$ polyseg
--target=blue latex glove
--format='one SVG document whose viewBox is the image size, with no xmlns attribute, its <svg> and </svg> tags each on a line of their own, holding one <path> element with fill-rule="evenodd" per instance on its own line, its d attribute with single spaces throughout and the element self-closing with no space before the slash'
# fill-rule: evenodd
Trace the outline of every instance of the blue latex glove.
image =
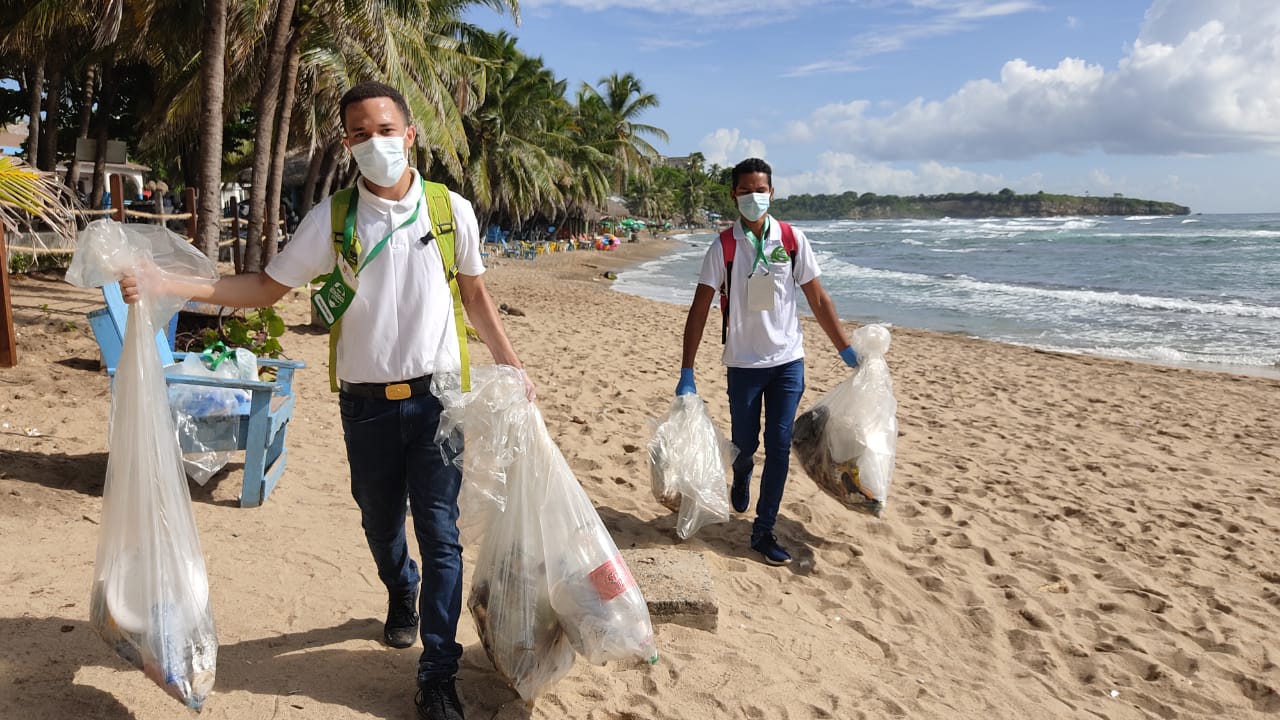
<svg viewBox="0 0 1280 720">
<path fill-rule="evenodd" d="M 680 378 L 676 388 L 676 396 L 688 394 L 696 394 L 696 389 L 693 371 L 691 368 L 682 368 L 680 374 Z"/>
<path fill-rule="evenodd" d="M 848 346 L 839 352 L 839 356 L 848 367 L 855 369 L 859 366 L 859 360 L 857 355 L 852 346 Z"/>
</svg>

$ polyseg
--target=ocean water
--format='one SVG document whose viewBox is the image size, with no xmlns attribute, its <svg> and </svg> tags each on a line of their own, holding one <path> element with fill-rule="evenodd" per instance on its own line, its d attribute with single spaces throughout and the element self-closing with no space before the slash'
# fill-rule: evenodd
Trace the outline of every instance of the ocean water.
<svg viewBox="0 0 1280 720">
<path fill-rule="evenodd" d="M 830 221 L 798 222 L 818 253 L 823 282 L 844 319 L 955 333 L 1037 348 L 1280 378 L 1280 214 L 1227 215 Z M 702 256 L 713 233 L 685 235 L 671 254 L 620 274 L 615 290 L 687 306 L 692 297 Z"/>
</svg>

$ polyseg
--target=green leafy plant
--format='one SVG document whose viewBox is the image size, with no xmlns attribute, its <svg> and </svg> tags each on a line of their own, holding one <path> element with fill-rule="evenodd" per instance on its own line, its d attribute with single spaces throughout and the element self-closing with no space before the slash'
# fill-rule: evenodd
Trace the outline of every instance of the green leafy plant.
<svg viewBox="0 0 1280 720">
<path fill-rule="evenodd" d="M 273 308 L 269 307 L 247 312 L 243 316 L 233 315 L 222 320 L 217 329 L 211 328 L 204 331 L 202 338 L 205 348 L 222 341 L 226 346 L 244 348 L 252 352 L 255 356 L 277 358 L 281 356 L 283 350 L 278 338 L 284 334 L 286 328 L 284 321 Z"/>
</svg>

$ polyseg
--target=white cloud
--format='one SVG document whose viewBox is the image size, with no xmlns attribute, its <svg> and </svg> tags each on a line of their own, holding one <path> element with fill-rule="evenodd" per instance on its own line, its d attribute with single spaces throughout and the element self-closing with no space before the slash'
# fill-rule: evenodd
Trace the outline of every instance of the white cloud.
<svg viewBox="0 0 1280 720">
<path fill-rule="evenodd" d="M 924 15 L 924 19 L 900 24 L 876 27 L 853 37 L 848 50 L 835 58 L 817 61 L 785 71 L 784 78 L 826 73 L 846 73 L 862 69 L 857 61 L 861 58 L 901 50 L 915 41 L 978 29 L 980 21 L 1039 9 L 1039 4 L 1026 0 L 1011 0 L 996 2 L 985 0 L 906 0 L 906 5 Z"/>
<path fill-rule="evenodd" d="M 699 144 L 699 149 L 703 154 L 708 165 L 714 164 L 724 166 L 731 166 L 748 157 L 764 158 L 766 154 L 765 142 L 742 137 L 739 130 L 720 128 L 705 136 Z"/>
<path fill-rule="evenodd" d="M 869 114 L 870 105 L 862 100 L 822 107 L 806 120 L 787 127 L 787 138 L 826 137 L 829 147 L 877 160 L 923 159 L 968 160 L 1024 158 L 1046 153 L 1080 154 L 1096 150 L 1125 154 L 1202 154 L 1280 149 L 1280 11 L 1276 0 L 1156 0 L 1148 11 L 1139 36 L 1113 71 L 1077 58 L 1066 58 L 1051 68 L 1037 68 L 1017 58 L 1004 64 L 998 80 L 974 80 L 941 101 L 919 98 L 886 114 Z"/>
<path fill-rule="evenodd" d="M 913 195 L 952 192 L 994 192 L 1011 183 L 1002 177 L 978 173 L 930 161 L 922 163 L 914 169 L 897 168 L 887 163 L 865 161 L 850 153 L 827 152 L 819 156 L 817 168 L 795 175 L 775 173 L 774 184 L 780 197 L 798 194 L 833 194 L 853 190 L 860 193 L 871 192 L 878 194 Z M 1037 185 L 1039 178 L 1035 176 L 1016 183 L 1021 189 Z"/>
</svg>

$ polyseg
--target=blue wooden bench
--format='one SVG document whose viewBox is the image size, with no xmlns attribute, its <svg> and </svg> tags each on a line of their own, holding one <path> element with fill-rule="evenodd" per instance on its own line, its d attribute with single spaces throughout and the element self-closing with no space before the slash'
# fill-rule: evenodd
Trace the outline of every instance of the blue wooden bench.
<svg viewBox="0 0 1280 720">
<path fill-rule="evenodd" d="M 157 334 L 156 342 L 168 384 L 181 384 L 245 391 L 249 396 L 239 407 L 237 442 L 213 439 L 229 437 L 229 433 L 219 432 L 218 423 L 225 423 L 225 418 L 209 419 L 207 433 L 197 430 L 205 448 L 188 447 L 184 437 L 184 453 L 201 449 L 224 451 L 243 450 L 245 455 L 240 502 L 241 507 L 256 507 L 263 503 L 278 483 L 285 469 L 287 454 L 285 440 L 294 405 L 292 383 L 294 371 L 305 366 L 303 362 L 258 358 L 259 367 L 272 367 L 276 372 L 275 382 L 244 381 L 182 375 L 180 363 L 186 354 L 173 352 L 172 341 L 174 323 L 170 322 L 169 338 L 162 332 Z M 105 369 L 113 377 L 119 360 L 125 335 L 127 308 L 116 282 L 102 287 L 105 305 L 88 313 L 88 319 L 102 355 Z"/>
</svg>

